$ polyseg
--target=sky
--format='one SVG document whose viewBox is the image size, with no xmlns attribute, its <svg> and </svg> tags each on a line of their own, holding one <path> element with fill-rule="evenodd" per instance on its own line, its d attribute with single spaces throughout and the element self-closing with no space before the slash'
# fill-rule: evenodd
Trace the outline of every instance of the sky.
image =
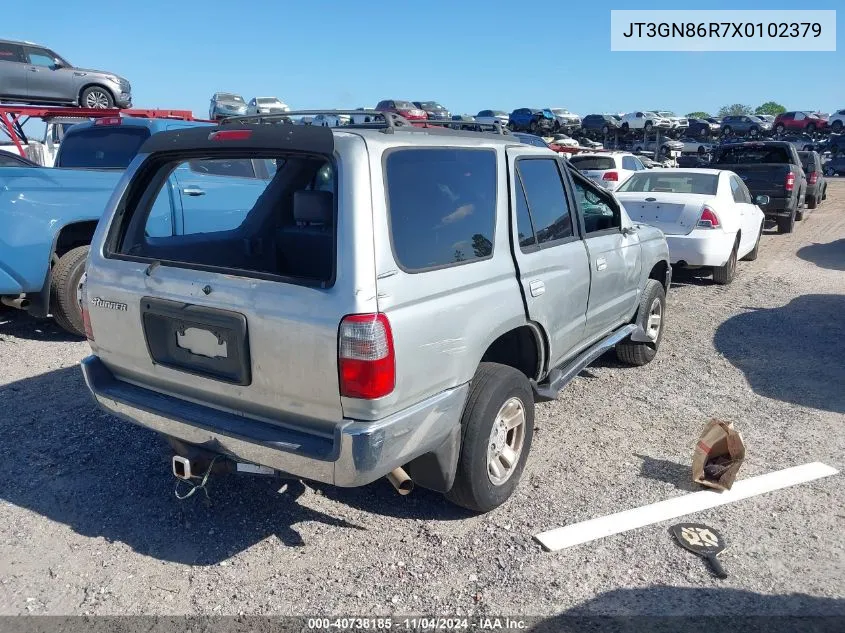
<svg viewBox="0 0 845 633">
<path fill-rule="evenodd" d="M 207 116 L 210 97 L 215 91 L 233 91 L 246 98 L 275 95 L 296 109 L 373 107 L 381 99 L 437 100 L 455 113 L 475 114 L 482 109 L 511 110 L 518 107 L 563 107 L 580 114 L 663 108 L 681 114 L 696 111 L 716 112 L 722 105 L 740 103 L 756 106 L 772 99 L 790 109 L 833 111 L 845 107 L 845 7 L 840 0 L 815 0 L 812 9 L 838 9 L 837 52 L 610 52 L 610 9 L 632 8 L 628 3 L 552 2 L 528 3 L 467 0 L 386 3 L 372 2 L 253 0 L 246 2 L 146 0 L 142 3 L 109 3 L 76 0 L 70 10 L 66 0 L 39 0 L 37 16 L 3 21 L 0 37 L 33 41 L 51 48 L 76 66 L 116 72 L 132 82 L 134 106 L 191 109 L 198 116 Z M 807 4 L 770 0 L 764 3 L 708 1 L 707 9 L 794 9 Z M 641 1 L 639 9 L 678 9 L 677 2 Z"/>
</svg>

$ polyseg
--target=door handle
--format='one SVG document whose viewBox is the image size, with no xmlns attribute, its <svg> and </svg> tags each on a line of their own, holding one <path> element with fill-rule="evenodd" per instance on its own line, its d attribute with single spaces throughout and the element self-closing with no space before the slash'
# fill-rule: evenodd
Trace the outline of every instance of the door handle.
<svg viewBox="0 0 845 633">
<path fill-rule="evenodd" d="M 182 190 L 183 193 L 189 196 L 200 196 L 205 195 L 205 191 L 199 188 L 193 187 L 189 187 Z"/>
<path fill-rule="evenodd" d="M 532 297 L 537 297 L 542 295 L 545 291 L 545 285 L 543 281 L 539 280 L 534 280 L 529 282 L 529 287 L 530 293 Z"/>
<path fill-rule="evenodd" d="M 31 67 L 29 68 L 30 72 L 38 72 L 39 69 L 36 67 Z"/>
<path fill-rule="evenodd" d="M 606 269 L 607 267 L 607 263 L 605 258 L 598 258 L 596 261 L 596 268 L 598 271 L 602 271 Z"/>
</svg>

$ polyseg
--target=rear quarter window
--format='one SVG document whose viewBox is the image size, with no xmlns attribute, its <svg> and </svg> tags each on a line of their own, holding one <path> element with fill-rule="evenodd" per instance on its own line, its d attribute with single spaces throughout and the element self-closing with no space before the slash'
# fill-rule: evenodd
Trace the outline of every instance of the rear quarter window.
<svg viewBox="0 0 845 633">
<path fill-rule="evenodd" d="M 444 149 L 409 149 L 390 150 L 385 159 L 385 177 L 392 248 L 398 265 L 408 272 L 418 272 L 468 263 L 492 257 L 496 214 L 496 153 L 492 150 Z"/>
<path fill-rule="evenodd" d="M 55 167 L 85 169 L 126 169 L 137 154 L 141 146 L 151 135 L 146 127 L 131 127 L 106 126 L 108 127 L 89 127 L 75 133 L 71 132 L 62 139 Z"/>
<path fill-rule="evenodd" d="M 608 170 L 616 168 L 612 157 L 603 157 L 577 156 L 577 155 L 570 158 L 570 164 L 580 170 Z"/>
</svg>

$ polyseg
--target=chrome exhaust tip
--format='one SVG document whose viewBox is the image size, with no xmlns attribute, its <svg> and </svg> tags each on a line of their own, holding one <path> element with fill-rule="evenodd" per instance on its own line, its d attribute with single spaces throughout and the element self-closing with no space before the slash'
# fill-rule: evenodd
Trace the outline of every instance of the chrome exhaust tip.
<svg viewBox="0 0 845 633">
<path fill-rule="evenodd" d="M 415 485 L 407 473 L 403 468 L 399 467 L 388 473 L 387 478 L 400 495 L 404 496 L 409 494 L 413 489 Z"/>
</svg>

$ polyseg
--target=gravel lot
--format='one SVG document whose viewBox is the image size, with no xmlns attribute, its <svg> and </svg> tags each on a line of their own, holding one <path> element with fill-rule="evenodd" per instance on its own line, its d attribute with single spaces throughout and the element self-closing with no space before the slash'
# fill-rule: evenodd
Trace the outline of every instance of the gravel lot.
<svg viewBox="0 0 845 633">
<path fill-rule="evenodd" d="M 727 287 L 714 286 L 709 279 L 678 274 L 669 295 L 669 322 L 657 360 L 645 368 L 625 368 L 606 357 L 582 374 L 552 403 L 538 405 L 535 444 L 522 482 L 512 502 L 485 517 L 469 516 L 424 489 L 400 498 L 385 480 L 355 491 L 288 483 L 252 476 L 219 476 L 211 480 L 209 504 L 200 495 L 182 502 L 174 498 L 167 453 L 157 436 L 95 410 L 76 365 L 89 349 L 53 326 L 8 309 L 0 312 L 0 392 L 3 404 L 0 428 L 0 614 L 527 614 L 548 617 L 563 613 L 704 613 L 718 600 L 727 613 L 845 614 L 845 495 L 840 474 L 690 516 L 720 529 L 731 547 L 721 558 L 731 577 L 721 581 L 711 577 L 704 562 L 672 544 L 667 522 L 548 554 L 531 537 L 541 531 L 695 491 L 689 476 L 690 453 L 702 426 L 712 416 L 736 422 L 749 450 L 740 479 L 816 460 L 845 468 L 845 327 L 845 181 L 830 183 L 828 200 L 787 236 L 765 233 L 758 261 L 740 263 L 737 281 Z"/>
</svg>

